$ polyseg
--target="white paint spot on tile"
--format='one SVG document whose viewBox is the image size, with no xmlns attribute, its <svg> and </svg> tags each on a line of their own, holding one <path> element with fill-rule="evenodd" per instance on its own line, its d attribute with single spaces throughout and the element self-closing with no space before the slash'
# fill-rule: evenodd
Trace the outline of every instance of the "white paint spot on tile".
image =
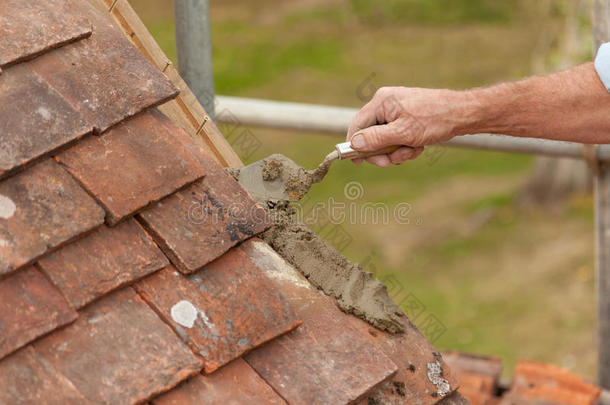
<svg viewBox="0 0 610 405">
<path fill-rule="evenodd" d="M 180 325 L 188 328 L 192 328 L 197 317 L 198 312 L 194 305 L 188 301 L 184 300 L 181 300 L 172 307 L 170 312 L 173 320 Z"/>
<path fill-rule="evenodd" d="M 37 113 L 45 120 L 47 120 L 47 121 L 51 119 L 51 114 L 49 111 L 49 110 L 42 106 L 41 106 L 37 109 Z"/>
<path fill-rule="evenodd" d="M 11 218 L 14 214 L 16 210 L 16 206 L 15 204 L 10 198 L 3 195 L 0 195 L 0 218 L 4 219 L 8 219 Z"/>
</svg>

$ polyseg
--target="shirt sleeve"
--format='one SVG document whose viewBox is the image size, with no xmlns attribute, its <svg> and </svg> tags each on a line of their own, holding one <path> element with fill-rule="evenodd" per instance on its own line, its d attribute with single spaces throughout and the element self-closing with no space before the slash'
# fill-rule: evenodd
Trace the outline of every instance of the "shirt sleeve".
<svg viewBox="0 0 610 405">
<path fill-rule="evenodd" d="M 597 53 L 594 64 L 596 71 L 605 87 L 610 93 L 610 43 L 603 43 L 600 47 Z"/>
</svg>

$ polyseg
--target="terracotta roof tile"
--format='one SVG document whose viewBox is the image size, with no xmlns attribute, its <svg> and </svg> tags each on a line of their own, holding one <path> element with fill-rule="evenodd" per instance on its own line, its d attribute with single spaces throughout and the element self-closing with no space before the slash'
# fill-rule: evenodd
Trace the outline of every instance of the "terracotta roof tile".
<svg viewBox="0 0 610 405">
<path fill-rule="evenodd" d="M 34 159 L 39 158 L 91 132 L 91 128 L 77 111 L 54 90 L 31 70 L 27 63 L 9 68 L 0 75 L 0 121 L 1 125 L 0 136 L 0 178 Z M 0 42 L 3 37 L 0 33 Z"/>
<path fill-rule="evenodd" d="M 161 72 L 156 69 L 135 47 L 86 1 L 78 1 L 76 6 L 90 19 L 94 28 L 91 37 L 47 53 L 30 62 L 34 70 L 78 110 L 93 127 L 102 132 L 111 126 L 147 108 L 158 105 L 176 96 L 178 91 Z"/>
<path fill-rule="evenodd" d="M 246 355 L 245 359 L 282 397 L 292 404 L 326 403 L 330 404 L 347 403 L 358 399 L 373 389 L 379 384 L 393 376 L 397 369 L 396 365 L 376 346 L 371 344 L 369 340 L 351 324 L 349 315 L 344 315 L 331 300 L 314 289 L 299 273 L 276 254 L 269 246 L 258 240 L 251 240 L 240 246 L 269 277 L 276 280 L 286 298 L 292 302 L 298 317 L 303 318 L 303 324 L 294 331 L 276 339 Z"/>
<path fill-rule="evenodd" d="M 172 266 L 137 283 L 134 287 L 176 331 L 189 345 L 193 350 L 204 358 L 205 372 L 210 373 L 253 348 L 293 329 L 301 323 L 296 317 L 288 301 L 283 297 L 274 284 L 241 250 L 233 249 L 197 273 L 193 274 L 187 278 L 175 270 Z"/>
<path fill-rule="evenodd" d="M 249 404 L 283 405 L 287 403 L 241 358 L 235 360 L 212 374 L 207 376 L 199 375 L 185 382 L 175 389 L 152 400 L 154 405 L 188 405 Z"/>
<path fill-rule="evenodd" d="M 403 401 L 407 403 L 434 404 L 438 402 L 458 387 L 458 381 L 455 375 L 445 363 L 441 356 L 412 323 L 405 319 L 404 324 L 405 332 L 400 334 L 391 334 L 381 331 L 374 331 L 374 334 L 366 333 L 367 337 L 381 348 L 381 350 L 397 364 L 398 372 L 390 384 L 386 384 L 376 392 L 368 396 L 372 399 L 384 402 Z M 363 333 L 371 330 L 370 325 L 355 317 L 351 317 L 350 321 Z M 398 385 L 403 389 L 396 389 Z"/>
<path fill-rule="evenodd" d="M 77 318 L 77 313 L 68 303 L 60 292 L 35 268 L 29 267 L 0 280 L 0 359 L 5 356 L 28 343 L 34 339 L 57 328 L 73 321 Z"/>
<path fill-rule="evenodd" d="M 84 190 L 82 190 L 75 180 L 52 160 L 46 160 L 19 174 L 0 182 L 0 276 L 30 263 L 40 256 L 81 234 L 90 230 L 103 223 L 103 211 Z"/>
<path fill-rule="evenodd" d="M 492 377 L 470 372 L 463 371 L 458 373 L 460 384 L 460 392 L 474 405 L 487 405 L 490 400 L 492 400 L 495 394 L 495 385 Z"/>
<path fill-rule="evenodd" d="M 0 403 L 15 405 L 46 404 L 53 405 L 76 404 L 90 404 L 74 386 L 70 381 L 51 365 L 39 357 L 32 346 L 28 346 L 4 359 L 0 363 Z"/>
<path fill-rule="evenodd" d="M 163 200 L 140 214 L 143 224 L 173 263 L 181 272 L 190 273 L 199 270 L 238 243 L 265 230 L 271 225 L 271 221 L 264 209 L 258 206 L 244 189 L 212 159 L 200 153 L 198 157 L 205 169 L 206 175 L 203 179 Z"/>
<path fill-rule="evenodd" d="M 105 403 L 122 404 L 142 401 L 171 388 L 184 379 L 200 371 L 201 363 L 173 332 L 135 293 L 132 288 L 128 287 L 111 294 L 85 308 L 76 322 L 34 343 L 36 355 L 63 374 L 86 399 L 94 403 Z M 51 391 L 46 394 L 53 398 L 55 394 Z M 23 386 L 16 389 L 23 390 Z"/>
<path fill-rule="evenodd" d="M 404 317 L 404 333 L 393 334 L 374 329 L 367 323 L 356 317 L 350 317 L 350 322 L 382 350 L 398 367 L 398 371 L 392 379 L 365 397 L 361 403 L 365 404 L 369 401 L 375 403 L 400 403 L 428 405 L 439 403 L 443 398 L 447 398 L 458 388 L 459 382 L 455 373 L 445 362 L 443 357 L 412 323 Z"/>
<path fill-rule="evenodd" d="M 75 307 L 79 308 L 115 289 L 163 268 L 170 263 L 141 227 L 133 218 L 111 228 L 104 226 L 100 227 L 87 236 L 64 247 L 39 261 L 38 265 L 61 290 L 67 298 Z"/>
<path fill-rule="evenodd" d="M 463 396 L 457 391 L 454 391 L 452 394 L 444 398 L 440 401 L 439 400 L 438 405 L 471 405 L 471 403 Z M 492 403 L 490 403 L 486 405 L 492 405 Z"/>
<path fill-rule="evenodd" d="M 565 370 L 553 365 L 521 360 L 517 363 L 514 373 L 513 383 L 509 392 L 501 404 L 539 403 L 565 405 L 597 405 L 601 392 L 600 388 Z"/>
<path fill-rule="evenodd" d="M 444 360 L 456 373 L 469 372 L 488 376 L 492 378 L 495 383 L 497 383 L 501 376 L 503 367 L 501 358 L 497 356 L 493 356 L 469 354 L 458 352 L 445 351 L 442 354 Z"/>
<path fill-rule="evenodd" d="M 154 202 L 201 178 L 206 173 L 198 160 L 187 151 L 173 133 L 180 130 L 158 111 L 147 111 L 121 124 L 99 137 L 91 137 L 80 142 L 75 146 L 61 153 L 57 158 L 67 169 L 96 199 L 106 210 L 108 223 L 114 224 Z"/>
<path fill-rule="evenodd" d="M 0 0 L 0 59 L 0 66 L 30 58 L 45 51 L 82 38 L 91 34 L 91 24 L 86 17 L 76 12 L 75 0 L 39 1 L 9 0 Z"/>
<path fill-rule="evenodd" d="M 498 383 L 502 370 L 502 362 L 500 358 L 496 356 L 486 356 L 466 354 L 457 352 L 445 352 L 442 354 L 444 360 L 458 377 L 460 382 L 460 392 L 474 405 L 487 405 L 496 393 Z"/>
</svg>

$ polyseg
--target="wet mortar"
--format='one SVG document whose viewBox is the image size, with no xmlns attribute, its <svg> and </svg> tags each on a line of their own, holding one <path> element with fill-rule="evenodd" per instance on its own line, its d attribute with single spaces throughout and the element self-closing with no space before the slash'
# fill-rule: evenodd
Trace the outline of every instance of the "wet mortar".
<svg viewBox="0 0 610 405">
<path fill-rule="evenodd" d="M 287 194 L 296 200 L 300 200 L 309 190 L 313 184 L 320 182 L 328 172 L 332 163 L 338 156 L 336 152 L 327 155 L 321 164 L 315 170 L 308 170 L 298 165 L 290 159 L 283 155 L 279 154 L 275 154 L 271 155 L 262 161 L 263 165 L 262 172 L 264 181 L 272 181 L 281 178 L 282 183 L 285 185 Z"/>
<path fill-rule="evenodd" d="M 339 308 L 364 320 L 377 328 L 393 333 L 404 332 L 404 313 L 389 297 L 386 286 L 369 272 L 365 272 L 359 264 L 351 262 L 338 251 L 304 224 L 298 221 L 295 216 L 295 211 L 288 201 L 273 202 L 262 200 L 261 204 L 267 208 L 275 224 L 260 236 L 275 250 L 297 269 L 315 286 L 327 294 L 336 298 Z M 277 154 L 270 156 L 263 161 L 263 176 L 265 181 L 273 181 L 280 177 L 286 186 L 289 195 L 302 198 L 313 184 L 321 181 L 328 171 L 332 162 L 336 159 L 336 154 L 330 153 L 316 170 L 307 170 L 297 165 L 285 156 Z M 235 169 L 231 169 L 231 174 L 235 177 L 239 176 Z"/>
</svg>

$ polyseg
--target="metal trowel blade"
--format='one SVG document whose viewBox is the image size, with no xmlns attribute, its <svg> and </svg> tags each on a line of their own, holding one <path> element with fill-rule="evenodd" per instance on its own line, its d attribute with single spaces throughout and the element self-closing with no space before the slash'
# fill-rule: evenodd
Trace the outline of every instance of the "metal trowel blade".
<svg viewBox="0 0 610 405">
<path fill-rule="evenodd" d="M 280 177 L 271 181 L 264 181 L 263 172 L 264 161 L 257 161 L 241 169 L 239 175 L 238 180 L 239 184 L 249 192 L 255 200 L 260 202 L 265 201 L 279 201 L 281 200 L 298 201 L 287 193 L 286 188 Z"/>
</svg>

